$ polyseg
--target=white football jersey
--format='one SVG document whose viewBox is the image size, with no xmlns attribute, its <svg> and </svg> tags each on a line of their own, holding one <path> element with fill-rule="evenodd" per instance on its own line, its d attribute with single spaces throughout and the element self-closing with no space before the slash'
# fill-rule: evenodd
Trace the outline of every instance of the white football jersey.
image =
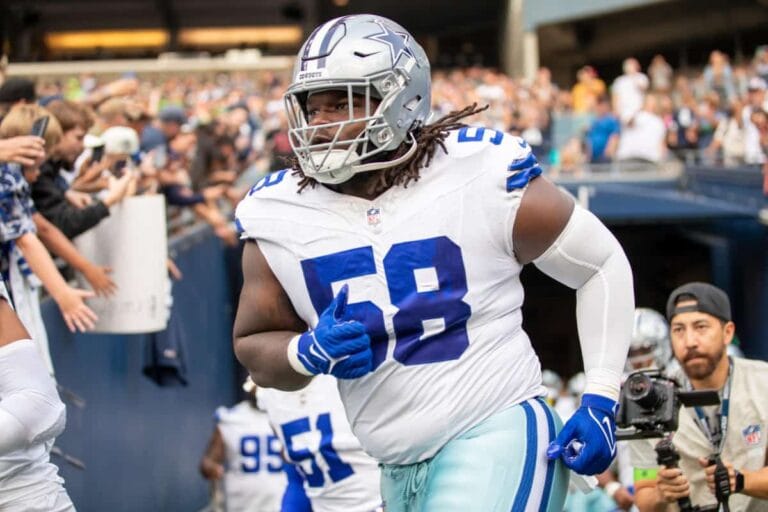
<svg viewBox="0 0 768 512">
<path fill-rule="evenodd" d="M 45 496 L 55 496 L 62 492 L 64 480 L 58 475 L 58 468 L 50 462 L 50 451 L 53 445 L 53 440 L 42 443 L 38 443 L 28 448 L 15 451 L 0 457 L 0 510 L 16 510 L 16 507 Z"/>
<path fill-rule="evenodd" d="M 274 172 L 255 185 L 237 208 L 237 220 L 244 237 L 256 240 L 267 261 L 301 318 L 312 327 L 343 284 L 349 284 L 349 316 L 365 323 L 374 351 L 374 371 L 360 379 L 338 381 L 339 389 L 353 430 L 367 452 L 383 463 L 406 464 L 430 458 L 447 442 L 495 413 L 530 398 L 545 395 L 539 361 L 522 326 L 523 289 L 519 279 L 521 266 L 514 255 L 512 236 L 514 220 L 527 182 L 542 171 L 524 140 L 489 129 L 468 127 L 453 131 L 445 141 L 447 154 L 438 148 L 430 166 L 422 169 L 420 179 L 406 187 L 394 186 L 371 201 L 318 186 L 297 193 L 297 178 L 289 171 Z"/>
<path fill-rule="evenodd" d="M 243 401 L 230 408 L 220 407 L 216 412 L 217 426 L 224 442 L 226 453 L 226 470 L 223 481 L 226 510 L 241 512 L 280 512 L 281 500 L 287 484 L 286 474 L 283 469 L 282 446 L 272 429 L 266 413 L 255 408 L 247 401 Z"/>
<path fill-rule="evenodd" d="M 315 512 L 372 512 L 380 507 L 380 473 L 377 462 L 365 453 L 350 429 L 334 378 L 326 375 L 321 375 L 314 378 L 308 386 L 299 391 L 287 392 L 274 389 L 259 388 L 257 394 L 259 405 L 265 409 L 284 446 L 287 458 L 296 465 L 304 480 L 304 488 Z"/>
</svg>

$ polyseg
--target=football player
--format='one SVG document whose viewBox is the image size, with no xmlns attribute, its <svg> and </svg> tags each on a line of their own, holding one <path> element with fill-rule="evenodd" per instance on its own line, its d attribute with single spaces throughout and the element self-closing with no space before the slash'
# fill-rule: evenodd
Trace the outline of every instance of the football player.
<svg viewBox="0 0 768 512">
<path fill-rule="evenodd" d="M 243 386 L 249 397 L 230 408 L 220 407 L 215 411 L 216 426 L 200 464 L 200 471 L 204 478 L 220 486 L 225 510 L 245 512 L 278 512 L 287 483 L 279 440 L 274 434 L 265 412 L 258 407 L 255 396 L 256 388 L 249 378 Z"/>
<path fill-rule="evenodd" d="M 75 510 L 58 474 L 58 468 L 50 462 L 50 452 L 55 437 L 63 431 L 66 422 L 65 407 L 58 395 L 55 382 L 49 373 L 34 343 L 12 308 L 4 282 L 0 278 L 0 510 L 11 512 L 69 512 Z"/>
<path fill-rule="evenodd" d="M 284 454 L 303 481 L 303 488 L 314 512 L 373 512 L 381 508 L 380 473 L 377 462 L 364 452 L 349 426 L 334 377 L 322 375 L 313 379 L 311 383 L 303 389 L 292 392 L 259 388 L 258 401 L 268 414 L 270 422 L 284 447 Z M 283 507 L 284 512 L 298 512 L 295 505 L 289 508 Z"/>
<path fill-rule="evenodd" d="M 423 49 L 402 26 L 376 15 L 353 15 L 332 20 L 317 28 L 301 48 L 285 99 L 295 160 L 292 168 L 271 174 L 255 185 L 237 209 L 237 219 L 246 241 L 243 257 L 244 284 L 235 325 L 235 352 L 260 387 L 299 390 L 323 373 L 335 376 L 350 425 L 365 450 L 382 464 L 382 493 L 387 511 L 561 510 L 567 485 L 566 467 L 585 475 L 605 471 L 615 454 L 615 409 L 630 336 L 634 304 L 631 269 L 619 243 L 599 220 L 542 176 L 542 171 L 528 143 L 500 131 L 464 125 L 463 120 L 479 111 L 474 105 L 430 122 L 430 66 Z M 576 291 L 578 329 L 587 382 L 581 405 L 564 426 L 545 402 L 539 360 L 522 326 L 523 289 L 518 275 L 528 262 Z"/>
</svg>

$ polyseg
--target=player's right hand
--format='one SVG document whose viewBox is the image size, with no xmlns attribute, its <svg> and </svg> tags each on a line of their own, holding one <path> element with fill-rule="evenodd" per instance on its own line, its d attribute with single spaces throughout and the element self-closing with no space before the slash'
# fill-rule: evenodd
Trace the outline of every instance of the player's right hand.
<svg viewBox="0 0 768 512">
<path fill-rule="evenodd" d="M 298 359 L 299 364 L 293 364 L 296 370 L 307 375 L 330 374 L 341 379 L 351 379 L 360 377 L 372 371 L 373 357 L 370 339 L 363 324 L 359 321 L 345 319 L 345 314 L 349 290 L 345 284 L 336 296 L 320 316 L 317 326 L 298 337 L 297 341 L 289 344 L 289 351 L 295 351 L 293 355 L 289 353 L 289 360 Z M 300 363 L 301 367 L 296 368 Z"/>
</svg>

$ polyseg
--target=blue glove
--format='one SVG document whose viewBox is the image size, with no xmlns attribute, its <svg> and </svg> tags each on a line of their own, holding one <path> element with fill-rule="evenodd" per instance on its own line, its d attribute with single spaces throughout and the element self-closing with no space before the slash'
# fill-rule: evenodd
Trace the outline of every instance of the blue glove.
<svg viewBox="0 0 768 512">
<path fill-rule="evenodd" d="M 548 459 L 561 458 L 567 467 L 580 474 L 587 475 L 599 474 L 608 468 L 616 453 L 615 424 L 615 417 L 618 405 L 615 401 L 603 396 L 592 394 L 583 394 L 580 407 L 566 423 L 556 439 L 550 445 L 547 452 Z"/>
<path fill-rule="evenodd" d="M 370 339 L 363 324 L 355 320 L 345 320 L 344 316 L 348 298 L 348 286 L 344 285 L 337 295 L 320 316 L 316 327 L 307 331 L 299 337 L 297 348 L 297 358 L 310 374 L 330 374 L 341 379 L 351 379 L 360 377 L 370 372 L 373 366 L 373 356 Z"/>
</svg>

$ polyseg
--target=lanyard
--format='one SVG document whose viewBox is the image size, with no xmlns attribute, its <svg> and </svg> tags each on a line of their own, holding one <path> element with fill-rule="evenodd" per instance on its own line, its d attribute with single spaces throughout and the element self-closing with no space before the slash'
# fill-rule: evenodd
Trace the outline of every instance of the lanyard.
<svg viewBox="0 0 768 512">
<path fill-rule="evenodd" d="M 716 442 L 709 427 L 707 416 L 701 407 L 697 406 L 694 408 L 697 416 L 696 421 L 700 429 L 709 440 L 717 454 L 721 453 L 725 440 L 727 428 L 729 409 L 729 405 L 731 386 L 731 382 L 733 371 L 733 361 L 729 356 L 729 368 L 728 377 L 723 388 L 722 397 L 720 407 L 720 438 Z"/>
</svg>

